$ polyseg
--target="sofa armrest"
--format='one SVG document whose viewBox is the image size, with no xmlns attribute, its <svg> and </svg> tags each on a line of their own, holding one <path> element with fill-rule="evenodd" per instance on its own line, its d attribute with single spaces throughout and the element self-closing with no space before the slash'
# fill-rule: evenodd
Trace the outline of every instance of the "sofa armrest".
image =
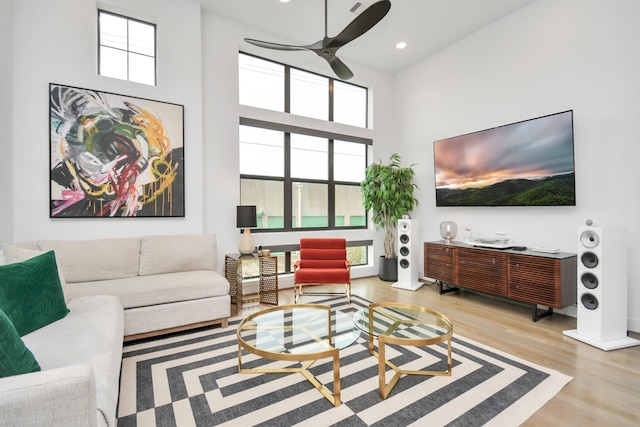
<svg viewBox="0 0 640 427">
<path fill-rule="evenodd" d="M 0 425 L 7 427 L 16 426 L 76 426 L 80 427 L 97 425 L 96 391 L 93 369 L 88 365 L 59 368 L 9 377 L 0 379 Z"/>
</svg>

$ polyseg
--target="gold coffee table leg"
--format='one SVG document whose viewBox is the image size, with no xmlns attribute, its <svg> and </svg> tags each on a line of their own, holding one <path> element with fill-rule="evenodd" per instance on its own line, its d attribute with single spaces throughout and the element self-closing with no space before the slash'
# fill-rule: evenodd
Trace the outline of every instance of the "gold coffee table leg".
<svg viewBox="0 0 640 427">
<path fill-rule="evenodd" d="M 340 391 L 341 393 L 340 379 L 339 356 L 337 354 L 333 356 L 333 378 L 334 390 L 333 394 L 310 373 L 308 369 L 315 361 L 311 361 L 305 368 L 299 371 L 299 372 L 303 374 L 312 385 L 328 400 L 336 407 L 341 405 L 341 400 Z"/>
<path fill-rule="evenodd" d="M 452 372 L 452 345 L 451 338 L 448 339 L 447 352 L 447 370 L 442 371 L 403 370 L 391 362 L 386 360 L 386 351 L 385 336 L 378 337 L 378 353 L 371 351 L 373 338 L 370 336 L 370 350 L 372 354 L 378 358 L 379 392 L 381 398 L 386 399 L 386 398 L 403 375 L 443 376 L 451 376 Z M 386 366 L 389 366 L 395 373 L 389 383 L 386 383 Z"/>
<path fill-rule="evenodd" d="M 300 373 L 328 400 L 336 407 L 341 405 L 341 395 L 339 353 L 338 349 L 333 349 L 331 356 L 333 360 L 333 377 L 334 391 L 333 393 L 315 378 L 309 370 L 314 363 L 321 359 L 308 360 L 304 364 L 302 360 L 299 362 L 303 365 L 299 368 L 276 368 L 272 369 L 262 368 L 249 369 L 243 368 L 242 359 L 242 347 L 238 342 L 238 373 L 243 374 L 288 373 Z M 289 361 L 294 359 L 285 359 Z M 262 354 L 263 358 L 266 355 Z"/>
<path fill-rule="evenodd" d="M 395 374 L 389 383 L 390 384 L 386 384 L 386 368 L 387 364 L 386 357 L 385 346 L 384 342 L 379 342 L 378 363 L 379 387 L 379 394 L 381 398 L 385 399 L 398 381 L 402 374 L 402 371 L 398 369 L 395 365 L 391 365 L 395 372 Z"/>
<path fill-rule="evenodd" d="M 353 316 L 355 325 L 362 331 L 368 334 L 368 348 L 371 354 L 378 359 L 379 393 L 383 399 L 387 397 L 402 376 L 407 375 L 440 376 L 452 376 L 452 346 L 453 324 L 447 317 L 436 311 L 413 304 L 388 302 L 380 303 L 372 303 L 366 308 L 358 310 Z M 387 359 L 386 354 L 386 345 L 409 346 L 420 347 L 438 345 L 447 341 L 447 369 L 443 371 L 409 370 L 403 370 Z M 395 372 L 389 383 L 386 382 L 386 372 L 388 366 Z M 374 340 L 376 336 L 378 340 L 378 351 L 376 352 Z"/>
</svg>

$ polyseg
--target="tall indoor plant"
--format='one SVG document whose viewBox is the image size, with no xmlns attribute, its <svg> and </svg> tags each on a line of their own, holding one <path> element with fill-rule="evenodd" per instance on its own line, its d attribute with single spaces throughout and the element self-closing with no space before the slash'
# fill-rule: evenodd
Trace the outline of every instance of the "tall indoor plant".
<svg viewBox="0 0 640 427">
<path fill-rule="evenodd" d="M 378 230 L 385 228 L 384 248 L 385 252 L 380 264 L 380 279 L 390 281 L 397 281 L 397 259 L 395 251 L 395 231 L 397 220 L 412 211 L 414 207 L 418 205 L 418 201 L 414 196 L 414 192 L 418 187 L 413 181 L 415 174 L 412 165 L 402 168 L 400 155 L 395 153 L 390 156 L 389 164 L 373 163 L 365 169 L 365 177 L 361 185 L 361 190 L 364 208 L 372 211 L 372 221 Z"/>
</svg>

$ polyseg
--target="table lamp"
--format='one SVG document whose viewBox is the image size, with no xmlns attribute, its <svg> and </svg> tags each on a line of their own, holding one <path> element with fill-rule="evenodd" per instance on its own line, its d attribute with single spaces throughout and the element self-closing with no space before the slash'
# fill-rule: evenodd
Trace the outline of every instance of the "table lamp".
<svg viewBox="0 0 640 427">
<path fill-rule="evenodd" d="M 257 227 L 257 222 L 256 205 L 244 205 L 242 206 L 237 206 L 237 228 L 242 228 L 244 229 L 238 250 L 242 254 L 252 254 L 255 248 L 253 240 L 251 235 L 250 228 L 254 228 Z"/>
<path fill-rule="evenodd" d="M 457 226 L 455 222 L 451 221 L 443 221 L 440 225 L 440 232 L 446 244 L 451 244 L 452 240 L 456 237 L 457 231 Z"/>
</svg>

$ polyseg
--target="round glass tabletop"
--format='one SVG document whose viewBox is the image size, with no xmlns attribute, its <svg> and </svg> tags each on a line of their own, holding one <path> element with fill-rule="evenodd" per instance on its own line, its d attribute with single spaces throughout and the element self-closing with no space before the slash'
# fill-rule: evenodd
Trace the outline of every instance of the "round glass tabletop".
<svg viewBox="0 0 640 427">
<path fill-rule="evenodd" d="M 366 333 L 376 337 L 382 335 L 396 339 L 416 340 L 433 339 L 440 339 L 451 335 L 453 328 L 452 322 L 446 317 L 440 313 L 417 305 L 400 303 L 375 303 L 356 312 L 353 317 L 353 321 L 357 328 Z"/>
<path fill-rule="evenodd" d="M 238 337 L 247 345 L 264 352 L 279 354 L 312 354 L 322 352 L 332 348 L 342 349 L 354 343 L 360 334 L 360 330 L 355 326 L 351 316 L 338 310 L 332 310 L 327 306 L 311 304 L 297 304 L 272 307 L 252 314 L 243 320 L 238 327 Z"/>
</svg>

